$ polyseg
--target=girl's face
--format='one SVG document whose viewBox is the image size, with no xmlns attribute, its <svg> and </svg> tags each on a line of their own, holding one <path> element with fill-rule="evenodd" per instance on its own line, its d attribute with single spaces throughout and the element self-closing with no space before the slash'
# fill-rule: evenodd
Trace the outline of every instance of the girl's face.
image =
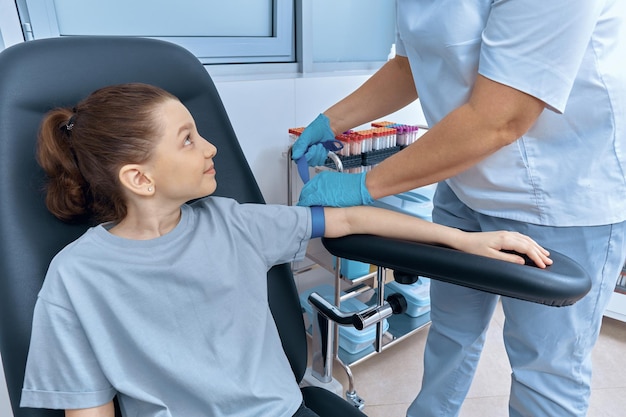
<svg viewBox="0 0 626 417">
<path fill-rule="evenodd" d="M 156 108 L 156 119 L 161 125 L 161 136 L 158 141 L 148 164 L 154 181 L 155 194 L 162 198 L 173 200 L 178 200 L 181 204 L 192 199 L 203 197 L 212 194 L 217 186 L 213 159 L 217 152 L 217 148 L 198 134 L 193 118 L 185 106 L 177 100 L 167 100 Z"/>
</svg>

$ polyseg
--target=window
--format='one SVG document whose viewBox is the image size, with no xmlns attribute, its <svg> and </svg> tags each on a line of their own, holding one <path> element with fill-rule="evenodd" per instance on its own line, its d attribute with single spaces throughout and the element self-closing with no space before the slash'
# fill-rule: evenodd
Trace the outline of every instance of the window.
<svg viewBox="0 0 626 417">
<path fill-rule="evenodd" d="M 355 68 L 366 68 L 369 64 L 374 67 L 380 65 L 386 61 L 390 53 L 391 47 L 395 40 L 395 2 L 387 0 L 312 0 L 310 14 L 311 20 L 311 67 L 313 71 L 342 68 L 348 69 Z"/>
<path fill-rule="evenodd" d="M 90 35 L 131 36 L 150 37 L 174 42 L 188 49 L 205 64 L 287 64 L 282 67 L 295 71 L 306 72 L 348 69 L 369 69 L 378 67 L 387 60 L 395 34 L 395 3 L 386 0 L 132 0 L 15 0 L 26 40 L 62 36 Z M 234 68 L 230 65 L 226 70 L 232 72 Z"/>
<path fill-rule="evenodd" d="M 36 39 L 60 36 L 85 35 L 110 35 L 151 37 L 171 41 L 187 48 L 205 64 L 261 62 L 291 62 L 295 61 L 293 0 L 132 0 L 109 0 L 105 1 L 85 0 L 18 0 L 19 13 L 28 38 Z"/>
</svg>

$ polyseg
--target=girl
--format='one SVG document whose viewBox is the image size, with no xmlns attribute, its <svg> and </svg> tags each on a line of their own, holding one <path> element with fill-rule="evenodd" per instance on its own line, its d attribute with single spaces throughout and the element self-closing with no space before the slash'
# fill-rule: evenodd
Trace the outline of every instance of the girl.
<svg viewBox="0 0 626 417">
<path fill-rule="evenodd" d="M 140 83 L 106 87 L 91 94 L 74 109 L 61 108 L 51 111 L 42 122 L 37 159 L 49 177 L 46 202 L 49 210 L 60 219 L 95 218 L 101 223 L 62 250 L 51 263 L 35 308 L 32 336 L 21 406 L 66 409 L 66 417 L 114 416 L 113 398 L 117 395 L 124 416 L 315 416 L 304 406 L 267 305 L 266 273 L 273 265 L 303 258 L 309 238 L 363 233 L 442 244 L 477 254 L 523 263 L 523 258 L 500 250 L 513 250 L 527 255 L 541 268 L 551 263 L 547 251 L 523 235 L 508 232 L 467 233 L 394 212 L 369 207 L 339 208 L 314 208 L 238 203 L 230 199 L 210 196 L 217 186 L 214 162 L 218 149 L 200 136 L 190 113 L 177 98 L 158 88 Z"/>
</svg>

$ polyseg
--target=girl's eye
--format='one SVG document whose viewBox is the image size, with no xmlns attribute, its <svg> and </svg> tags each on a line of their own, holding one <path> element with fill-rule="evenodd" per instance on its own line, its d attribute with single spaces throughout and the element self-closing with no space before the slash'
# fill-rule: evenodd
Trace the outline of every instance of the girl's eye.
<svg viewBox="0 0 626 417">
<path fill-rule="evenodd" d="M 184 144 L 185 146 L 189 145 L 193 143 L 193 141 L 192 141 L 190 136 L 187 136 L 185 139 Z"/>
</svg>

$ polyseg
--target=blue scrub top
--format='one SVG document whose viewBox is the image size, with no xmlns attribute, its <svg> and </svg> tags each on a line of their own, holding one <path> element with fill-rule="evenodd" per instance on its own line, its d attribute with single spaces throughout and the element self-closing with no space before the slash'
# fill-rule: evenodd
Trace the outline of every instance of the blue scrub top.
<svg viewBox="0 0 626 417">
<path fill-rule="evenodd" d="M 479 0 L 397 0 L 398 21 L 397 54 L 408 57 L 424 114 L 431 126 L 468 100 L 477 73 L 541 99 L 547 106 L 533 127 L 516 142 L 503 148 L 477 165 L 447 181 L 457 196 L 472 209 L 489 215 L 548 226 L 583 226 L 615 223 L 626 220 L 626 71 L 620 61 L 626 54 L 626 2 L 619 0 L 527 0 L 505 1 Z"/>
</svg>

